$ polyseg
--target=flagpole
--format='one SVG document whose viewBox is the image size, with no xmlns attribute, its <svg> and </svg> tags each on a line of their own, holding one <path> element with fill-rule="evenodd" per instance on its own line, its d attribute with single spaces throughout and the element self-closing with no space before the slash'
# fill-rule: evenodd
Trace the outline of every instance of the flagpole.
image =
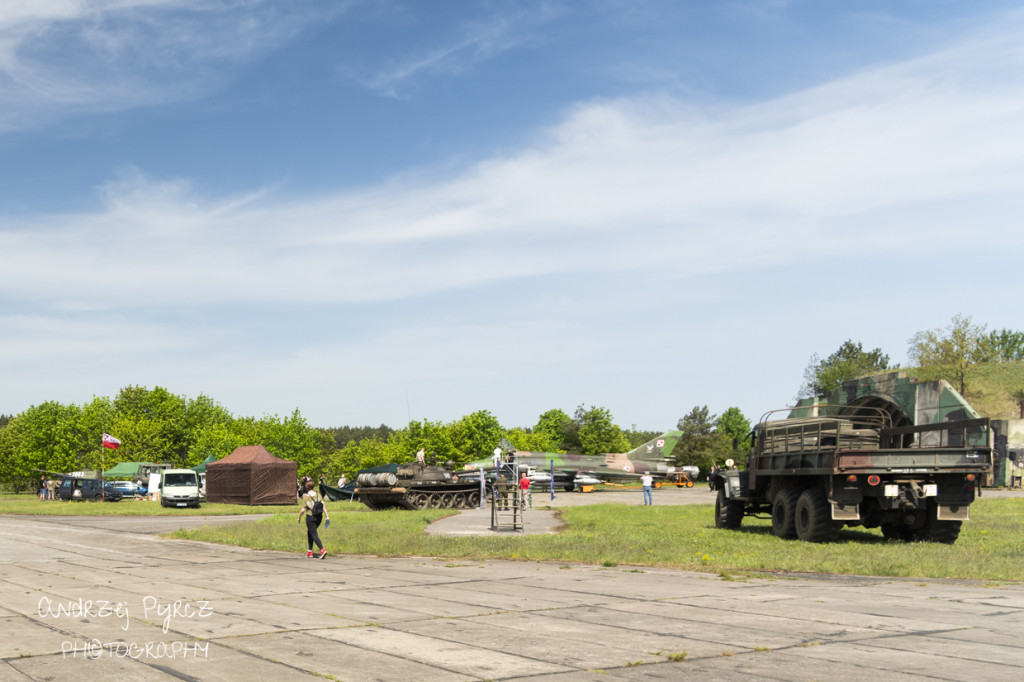
<svg viewBox="0 0 1024 682">
<path fill-rule="evenodd" d="M 105 502 L 105 447 L 101 441 L 101 501 Z"/>
</svg>

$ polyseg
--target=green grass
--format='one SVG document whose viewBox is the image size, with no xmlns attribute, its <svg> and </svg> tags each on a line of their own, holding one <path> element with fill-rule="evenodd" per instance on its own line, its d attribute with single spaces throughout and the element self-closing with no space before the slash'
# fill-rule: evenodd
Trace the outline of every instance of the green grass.
<svg viewBox="0 0 1024 682">
<path fill-rule="evenodd" d="M 835 543 L 819 544 L 780 540 L 771 533 L 770 521 L 747 518 L 738 532 L 713 528 L 713 508 L 704 505 L 649 507 L 604 504 L 570 508 L 561 511 L 568 528 L 557 535 L 504 535 L 496 537 L 432 536 L 422 532 L 427 524 L 450 513 L 440 510 L 366 512 L 332 506 L 332 527 L 320 532 L 330 552 L 387 556 L 432 556 L 459 559 L 499 559 L 571 562 L 613 567 L 651 566 L 710 572 L 733 577 L 764 572 L 824 573 L 1019 582 L 1020 557 L 1024 555 L 1024 529 L 1019 521 L 1024 508 L 1023 499 L 978 500 L 971 508 L 973 520 L 965 523 L 959 540 L 954 545 L 887 542 L 878 530 L 844 529 Z M 291 513 L 260 521 L 215 528 L 176 531 L 173 537 L 284 551 L 305 550 L 305 532 Z"/>
<path fill-rule="evenodd" d="M 159 502 L 126 498 L 119 502 L 104 502 L 82 501 L 65 502 L 59 501 L 41 501 L 36 494 L 16 494 L 6 493 L 0 495 L 0 514 L 42 515 L 107 516 L 143 516 L 158 515 L 167 516 L 184 515 L 231 515 L 277 513 L 298 514 L 298 503 L 291 505 L 246 506 L 240 505 L 203 503 L 199 509 L 185 508 L 165 508 L 160 506 Z M 343 503 L 333 502 L 331 508 L 359 510 L 366 509 L 362 504 L 347 502 Z"/>
</svg>

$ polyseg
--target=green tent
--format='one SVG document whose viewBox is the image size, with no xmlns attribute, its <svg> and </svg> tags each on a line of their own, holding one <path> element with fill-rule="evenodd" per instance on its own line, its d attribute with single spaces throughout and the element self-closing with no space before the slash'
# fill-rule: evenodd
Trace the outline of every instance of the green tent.
<svg viewBox="0 0 1024 682">
<path fill-rule="evenodd" d="M 141 467 L 156 467 L 161 466 L 154 463 L 148 462 L 122 462 L 109 469 L 104 472 L 104 477 L 109 478 L 120 478 L 135 477 L 139 472 Z"/>
<path fill-rule="evenodd" d="M 217 458 L 211 454 L 200 464 L 191 468 L 199 474 L 205 474 L 207 464 L 217 461 Z"/>
</svg>

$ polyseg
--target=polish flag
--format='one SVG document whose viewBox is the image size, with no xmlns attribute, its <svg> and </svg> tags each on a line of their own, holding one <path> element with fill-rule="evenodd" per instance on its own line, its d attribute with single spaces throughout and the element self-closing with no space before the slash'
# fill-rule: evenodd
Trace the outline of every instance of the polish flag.
<svg viewBox="0 0 1024 682">
<path fill-rule="evenodd" d="M 104 433 L 102 435 L 102 447 L 117 450 L 120 446 L 122 441 L 108 434 Z"/>
</svg>

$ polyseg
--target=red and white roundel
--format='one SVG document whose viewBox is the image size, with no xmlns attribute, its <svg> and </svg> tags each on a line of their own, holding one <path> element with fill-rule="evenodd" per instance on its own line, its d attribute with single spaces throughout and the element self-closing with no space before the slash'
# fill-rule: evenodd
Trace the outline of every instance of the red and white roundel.
<svg viewBox="0 0 1024 682">
<path fill-rule="evenodd" d="M 656 446 L 660 448 L 665 446 L 665 441 L 662 439 L 660 439 L 656 442 Z"/>
</svg>

